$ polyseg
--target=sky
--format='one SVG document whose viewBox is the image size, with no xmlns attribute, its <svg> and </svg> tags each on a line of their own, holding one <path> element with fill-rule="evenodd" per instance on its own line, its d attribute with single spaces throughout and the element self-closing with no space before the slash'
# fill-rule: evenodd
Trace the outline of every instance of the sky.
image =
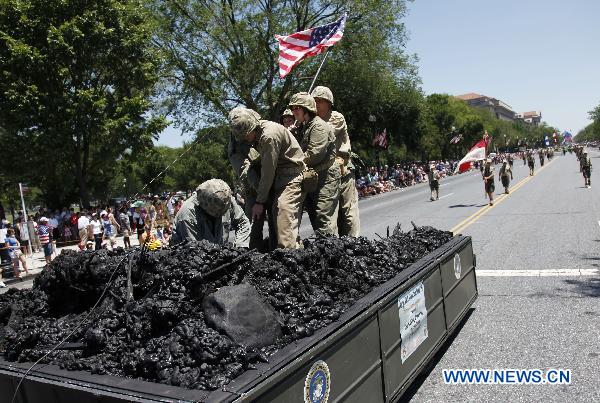
<svg viewBox="0 0 600 403">
<path fill-rule="evenodd" d="M 541 111 L 543 121 L 562 130 L 569 129 L 575 134 L 589 123 L 588 112 L 600 103 L 600 0 L 504 0 L 500 1 L 480 0 L 416 0 L 408 5 L 409 13 L 404 22 L 409 34 L 406 51 L 419 57 L 419 72 L 425 94 L 444 93 L 455 95 L 473 92 L 496 98 L 510 105 L 515 112 Z"/>
<path fill-rule="evenodd" d="M 425 93 L 445 93 L 456 95 L 473 92 L 496 98 L 510 105 L 515 112 L 541 111 L 543 121 L 562 130 L 569 129 L 575 134 L 589 123 L 588 112 L 600 103 L 600 0 L 416 0 L 408 3 L 408 15 L 403 21 L 408 31 L 407 54 L 417 54 L 419 71 Z M 182 137 L 178 130 L 170 128 L 164 131 L 157 144 L 177 147 L 190 137 Z"/>
</svg>

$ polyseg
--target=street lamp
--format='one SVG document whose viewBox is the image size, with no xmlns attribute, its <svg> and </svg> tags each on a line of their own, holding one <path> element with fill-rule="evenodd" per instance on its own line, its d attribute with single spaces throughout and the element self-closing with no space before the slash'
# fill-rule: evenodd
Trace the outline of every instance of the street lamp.
<svg viewBox="0 0 600 403">
<path fill-rule="evenodd" d="M 372 114 L 369 114 L 368 119 L 368 120 L 370 123 L 373 134 L 371 135 L 374 136 L 375 132 L 375 128 L 376 116 Z M 380 168 L 380 164 L 379 147 L 376 147 L 376 164 L 378 171 Z"/>
</svg>

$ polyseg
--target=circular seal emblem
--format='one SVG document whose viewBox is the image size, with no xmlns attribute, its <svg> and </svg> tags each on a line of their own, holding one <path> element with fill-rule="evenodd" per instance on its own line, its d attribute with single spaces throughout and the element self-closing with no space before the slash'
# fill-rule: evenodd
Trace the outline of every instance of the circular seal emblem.
<svg viewBox="0 0 600 403">
<path fill-rule="evenodd" d="M 461 275 L 461 270 L 462 272 L 460 257 L 458 253 L 456 253 L 454 257 L 454 273 L 456 278 L 459 279 L 460 279 Z"/>
<path fill-rule="evenodd" d="M 324 361 L 320 360 L 313 364 L 307 375 L 305 382 L 304 395 L 304 403 L 327 403 L 330 391 L 330 383 L 331 381 L 329 369 L 327 365 Z"/>
</svg>

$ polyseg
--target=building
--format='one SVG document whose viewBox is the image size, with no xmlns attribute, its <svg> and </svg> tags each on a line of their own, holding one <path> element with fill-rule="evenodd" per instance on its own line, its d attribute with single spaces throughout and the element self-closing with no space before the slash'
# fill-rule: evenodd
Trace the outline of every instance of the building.
<svg viewBox="0 0 600 403">
<path fill-rule="evenodd" d="M 498 119 L 509 121 L 515 121 L 515 113 L 509 105 L 497 99 L 483 95 L 474 93 L 469 93 L 455 97 L 464 101 L 471 106 L 480 107 L 489 110 Z"/>
<path fill-rule="evenodd" d="M 526 112 L 518 114 L 515 117 L 516 120 L 519 120 L 529 124 L 533 126 L 537 126 L 541 123 L 542 115 L 541 111 L 529 111 L 531 112 Z"/>
</svg>

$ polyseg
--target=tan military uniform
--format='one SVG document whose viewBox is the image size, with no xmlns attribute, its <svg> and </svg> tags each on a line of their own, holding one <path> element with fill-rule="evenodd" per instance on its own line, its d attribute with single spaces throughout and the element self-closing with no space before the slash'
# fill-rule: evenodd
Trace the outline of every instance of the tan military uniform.
<svg viewBox="0 0 600 403">
<path fill-rule="evenodd" d="M 272 199 L 271 211 L 276 222 L 278 246 L 282 248 L 298 248 L 297 242 L 301 210 L 304 197 L 302 190 L 302 173 L 306 168 L 304 161 L 304 155 L 297 141 L 289 131 L 281 125 L 270 121 L 261 120 L 259 125 L 260 129 L 254 146 L 260 155 L 261 163 L 261 173 L 257 191 L 256 203 L 265 203 Z"/>
<path fill-rule="evenodd" d="M 355 182 L 354 166 L 350 158 L 351 152 L 351 145 L 344 116 L 340 113 L 336 111 L 331 111 L 324 119 L 332 126 L 335 137 L 336 159 L 340 167 L 341 178 L 340 179 L 340 193 L 337 217 L 338 236 L 347 236 L 358 237 L 360 233 L 360 223 L 358 205 L 358 194 Z"/>
<path fill-rule="evenodd" d="M 268 220 L 269 226 L 270 240 L 274 246 L 276 239 L 270 239 L 275 237 L 275 225 L 274 220 L 270 213 L 265 214 L 258 219 L 252 221 L 251 210 L 256 201 L 256 186 L 253 187 L 247 180 L 248 176 L 242 178 L 244 167 L 244 161 L 248 159 L 255 161 L 259 156 L 251 156 L 251 145 L 245 142 L 238 142 L 231 134 L 228 146 L 228 158 L 236 174 L 240 180 L 242 187 L 242 192 L 245 203 L 245 214 L 251 222 L 251 227 L 249 247 L 253 249 L 257 249 L 261 250 L 263 246 L 263 230 L 266 217 Z M 270 199 L 266 205 L 267 209 L 270 205 Z M 246 165 L 246 170 L 250 167 Z"/>
<path fill-rule="evenodd" d="M 513 175 L 512 170 L 508 162 L 505 162 L 501 167 L 499 171 L 499 178 L 502 184 L 505 189 L 505 193 L 508 194 L 509 190 L 508 190 L 510 183 L 511 178 L 512 179 Z"/>
<path fill-rule="evenodd" d="M 245 198 L 245 210 L 246 214 L 251 220 L 250 248 L 260 250 L 258 251 L 274 250 L 277 246 L 277 238 L 276 223 L 271 210 L 271 200 L 265 205 L 266 213 L 257 219 L 252 220 L 252 208 L 256 201 L 257 193 L 260 182 L 261 166 L 260 153 L 254 148 L 250 148 L 247 159 L 243 162 L 242 171 L 239 178 L 242 185 Z M 263 232 L 265 217 L 266 216 L 268 222 L 269 238 L 269 245 L 264 245 Z"/>
<path fill-rule="evenodd" d="M 316 233 L 336 235 L 337 231 L 337 214 L 339 201 L 341 172 L 340 166 L 336 160 L 335 137 L 331 125 L 316 115 L 311 121 L 302 123 L 299 130 L 300 143 L 305 156 L 304 161 L 308 168 L 314 169 L 318 174 L 318 184 L 316 190 L 307 194 L 304 206 L 307 211 L 313 229 Z"/>
</svg>

